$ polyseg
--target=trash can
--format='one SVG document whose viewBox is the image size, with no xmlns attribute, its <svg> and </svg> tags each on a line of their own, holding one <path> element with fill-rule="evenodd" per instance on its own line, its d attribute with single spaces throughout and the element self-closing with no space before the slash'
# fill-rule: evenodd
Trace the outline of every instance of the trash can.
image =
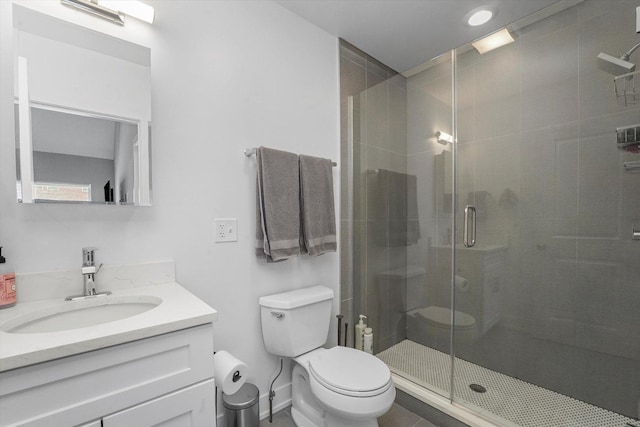
<svg viewBox="0 0 640 427">
<path fill-rule="evenodd" d="M 224 409 L 224 427 L 259 427 L 259 408 L 258 404 L 259 396 L 259 390 L 254 384 L 248 383 L 244 383 L 236 393 L 229 395 L 223 393 L 222 397 Z"/>
</svg>

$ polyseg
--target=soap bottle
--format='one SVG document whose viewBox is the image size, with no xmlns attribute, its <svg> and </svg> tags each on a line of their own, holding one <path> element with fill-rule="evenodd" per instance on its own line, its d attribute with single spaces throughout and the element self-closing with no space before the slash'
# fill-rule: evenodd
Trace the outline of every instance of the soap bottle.
<svg viewBox="0 0 640 427">
<path fill-rule="evenodd" d="M 7 263 L 5 257 L 2 256 L 2 247 L 0 247 L 0 309 L 14 306 L 16 302 L 16 297 L 15 274 Z"/>
<path fill-rule="evenodd" d="M 359 323 L 355 327 L 355 332 L 354 336 L 355 342 L 355 348 L 359 350 L 363 350 L 364 346 L 363 337 L 365 329 L 367 326 L 364 320 L 368 316 L 360 314 L 359 317 Z"/>
<path fill-rule="evenodd" d="M 373 354 L 373 335 L 372 328 L 368 327 L 364 330 L 364 335 L 363 339 L 364 343 L 364 351 L 370 354 Z"/>
</svg>

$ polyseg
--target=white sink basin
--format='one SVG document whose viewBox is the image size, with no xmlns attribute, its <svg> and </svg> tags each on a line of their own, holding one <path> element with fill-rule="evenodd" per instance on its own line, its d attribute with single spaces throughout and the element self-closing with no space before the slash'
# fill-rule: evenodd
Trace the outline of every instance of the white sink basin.
<svg viewBox="0 0 640 427">
<path fill-rule="evenodd" d="M 101 272 L 105 281 L 100 287 L 112 291 L 111 295 L 72 301 L 64 301 L 65 297 L 81 286 L 81 280 L 73 281 L 77 271 L 63 272 L 62 279 L 58 279 L 57 273 L 38 273 L 38 290 L 44 293 L 53 288 L 49 298 L 19 301 L 15 306 L 0 310 L 0 372 L 6 371 L 69 356 L 138 340 L 193 327 L 217 320 L 217 312 L 173 280 L 173 263 L 162 262 L 154 264 L 113 267 L 105 266 Z M 22 277 L 23 295 L 28 294 L 29 277 Z M 70 286 L 64 286 L 69 281 L 68 277 L 72 277 Z M 160 283 L 143 284 L 150 280 Z M 153 275 L 157 271 L 166 273 Z"/>
<path fill-rule="evenodd" d="M 162 299 L 154 296 L 138 295 L 123 295 L 117 296 L 110 295 L 73 301 L 63 301 L 56 305 L 27 313 L 9 320 L 0 325 L 0 330 L 7 333 L 18 334 L 42 333 L 64 331 L 93 326 L 124 319 L 149 311 L 162 303 Z"/>
</svg>

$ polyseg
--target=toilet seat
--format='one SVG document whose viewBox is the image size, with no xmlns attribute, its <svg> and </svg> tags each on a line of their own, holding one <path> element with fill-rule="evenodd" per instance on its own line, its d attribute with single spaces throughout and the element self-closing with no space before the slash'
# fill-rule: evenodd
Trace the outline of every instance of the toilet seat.
<svg viewBox="0 0 640 427">
<path fill-rule="evenodd" d="M 306 373 L 308 383 L 313 395 L 319 404 L 330 412 L 349 419 L 374 419 L 386 413 L 393 403 L 396 394 L 389 369 L 384 363 L 372 355 L 361 351 L 346 347 L 334 347 L 330 349 L 319 348 L 294 359 Z"/>
<path fill-rule="evenodd" d="M 433 306 L 412 310 L 409 314 L 422 318 L 430 324 L 437 327 L 451 328 L 451 309 L 446 307 Z M 470 330 L 476 328 L 476 321 L 474 317 L 466 313 L 456 310 L 455 313 L 455 330 Z"/>
<path fill-rule="evenodd" d="M 309 360 L 309 368 L 310 376 L 322 386 L 332 391 L 346 396 L 361 397 L 375 396 L 383 393 L 392 386 L 390 371 L 384 362 L 372 355 L 352 348 L 336 346 L 328 350 L 320 352 Z"/>
</svg>

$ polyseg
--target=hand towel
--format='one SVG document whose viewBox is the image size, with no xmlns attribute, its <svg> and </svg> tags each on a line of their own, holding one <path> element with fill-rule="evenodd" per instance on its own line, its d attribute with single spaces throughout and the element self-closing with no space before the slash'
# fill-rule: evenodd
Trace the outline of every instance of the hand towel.
<svg viewBox="0 0 640 427">
<path fill-rule="evenodd" d="M 258 167 L 257 182 L 257 204 L 256 247 L 257 255 L 265 256 L 268 262 L 285 260 L 300 255 L 301 251 L 301 241 L 299 163 L 297 154 L 263 147 L 257 149 L 257 163 Z"/>
<path fill-rule="evenodd" d="M 376 209 L 377 225 L 376 240 L 380 246 L 387 246 L 391 247 L 404 246 L 417 243 L 420 236 L 420 231 L 417 201 L 417 176 L 379 169 L 376 177 L 377 187 Z"/>
<path fill-rule="evenodd" d="M 406 245 L 417 244 L 421 236 L 419 219 L 418 204 L 417 177 L 411 174 L 406 175 L 407 191 L 407 214 Z"/>
<path fill-rule="evenodd" d="M 300 173 L 302 224 L 304 243 L 309 255 L 319 255 L 329 252 L 335 252 L 337 247 L 333 186 L 332 163 L 329 159 L 300 155 Z"/>
</svg>

